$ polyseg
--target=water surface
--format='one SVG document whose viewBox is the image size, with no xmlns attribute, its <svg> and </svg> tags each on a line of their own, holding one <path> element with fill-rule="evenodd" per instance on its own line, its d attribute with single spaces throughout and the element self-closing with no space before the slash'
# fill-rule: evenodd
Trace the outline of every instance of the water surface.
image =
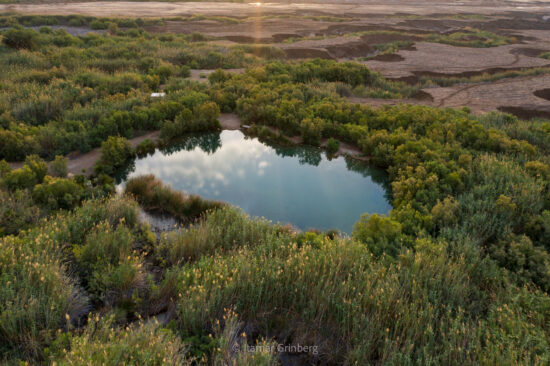
<svg viewBox="0 0 550 366">
<path fill-rule="evenodd" d="M 152 155 L 136 160 L 126 173 L 127 177 L 151 173 L 176 189 L 211 199 L 219 200 L 238 206 L 251 215 L 265 217 L 276 222 L 289 223 L 303 230 L 311 228 L 326 229 L 334 228 L 349 234 L 361 214 L 366 212 L 386 214 L 391 208 L 389 203 L 387 179 L 385 172 L 358 161 L 341 157 L 329 160 L 320 149 L 305 147 L 272 147 L 252 138 L 245 137 L 241 131 L 224 131 L 220 133 L 213 133 L 190 136 L 178 144 L 162 150 L 158 150 Z"/>
</svg>

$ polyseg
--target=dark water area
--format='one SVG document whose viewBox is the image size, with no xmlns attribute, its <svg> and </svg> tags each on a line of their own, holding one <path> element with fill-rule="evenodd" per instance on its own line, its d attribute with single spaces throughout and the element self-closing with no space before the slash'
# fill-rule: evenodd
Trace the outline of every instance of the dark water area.
<svg viewBox="0 0 550 366">
<path fill-rule="evenodd" d="M 240 131 L 224 131 L 220 133 L 212 133 L 189 136 L 180 142 L 146 157 L 135 160 L 120 177 L 121 182 L 131 177 L 146 174 L 153 174 L 175 189 L 191 194 L 197 194 L 205 198 L 223 201 L 239 207 L 251 215 L 264 217 L 275 222 L 288 223 L 300 229 L 337 229 L 345 233 L 351 233 L 354 224 L 363 213 L 373 213 L 386 214 L 391 210 L 388 179 L 386 173 L 365 163 L 350 158 L 338 157 L 330 160 L 321 149 L 309 147 L 280 147 L 267 145 L 254 138 L 247 137 Z"/>
</svg>

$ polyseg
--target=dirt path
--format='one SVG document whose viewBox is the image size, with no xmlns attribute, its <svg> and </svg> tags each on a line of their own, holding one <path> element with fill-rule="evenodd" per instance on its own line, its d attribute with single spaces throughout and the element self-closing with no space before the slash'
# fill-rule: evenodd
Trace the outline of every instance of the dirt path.
<svg viewBox="0 0 550 366">
<path fill-rule="evenodd" d="M 220 123 L 222 127 L 222 129 L 227 130 L 239 130 L 241 127 L 241 120 L 239 116 L 233 113 L 222 113 L 219 118 Z"/>
<path fill-rule="evenodd" d="M 75 175 L 80 174 L 84 174 L 88 175 L 92 173 L 94 165 L 99 159 L 101 155 L 101 148 L 97 147 L 86 153 L 73 152 L 67 155 L 69 159 L 67 166 L 69 173 Z M 240 129 L 241 121 L 239 117 L 235 114 L 229 113 L 225 113 L 220 115 L 219 119 L 223 130 L 236 130 Z M 147 139 L 157 142 L 160 137 L 160 131 L 154 131 L 128 140 L 134 149 L 138 144 Z M 23 162 L 13 162 L 9 165 L 14 169 L 22 168 Z"/>
<path fill-rule="evenodd" d="M 85 174 L 89 175 L 93 172 L 93 168 L 95 164 L 99 159 L 101 155 L 101 149 L 97 147 L 86 153 L 73 152 L 67 155 L 69 159 L 68 164 L 67 162 L 68 173 L 75 175 L 80 174 Z M 128 140 L 134 149 L 138 144 L 146 139 L 150 139 L 154 141 L 158 141 L 160 135 L 159 131 L 154 131 Z M 14 169 L 20 168 L 23 164 L 23 162 L 13 162 L 9 165 Z"/>
</svg>

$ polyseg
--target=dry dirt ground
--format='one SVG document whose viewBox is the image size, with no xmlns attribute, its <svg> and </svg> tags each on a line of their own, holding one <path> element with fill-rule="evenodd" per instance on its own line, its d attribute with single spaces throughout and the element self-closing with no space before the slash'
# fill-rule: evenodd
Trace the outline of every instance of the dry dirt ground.
<svg viewBox="0 0 550 366">
<path fill-rule="evenodd" d="M 242 3 L 218 2 L 127 2 L 123 1 L 67 2 L 54 1 L 38 1 L 33 4 L 5 4 L 0 7 L 0 11 L 13 11 L 37 14 L 81 14 L 97 16 L 162 17 L 188 15 L 193 14 L 247 16 L 262 14 L 301 14 L 306 12 L 313 13 L 344 16 L 349 15 L 367 15 L 406 14 L 420 15 L 441 14 L 494 14 L 496 9 L 501 13 L 518 11 L 529 12 L 548 12 L 548 1 L 531 1 L 527 0 L 519 1 L 488 1 L 478 0 L 450 1 L 424 0 L 368 1 L 348 1 L 343 4 L 328 0 L 323 1 L 292 3 L 270 1 L 265 3 L 258 2 Z"/>
<path fill-rule="evenodd" d="M 164 25 L 147 27 L 150 32 L 202 33 L 215 37 L 224 44 L 243 43 L 266 43 L 283 49 L 289 59 L 320 57 L 341 61 L 356 60 L 389 78 L 415 82 L 421 77 L 470 77 L 482 74 L 540 67 L 550 67 L 550 61 L 539 57 L 541 53 L 550 51 L 550 0 L 540 1 L 478 1 L 397 0 L 390 2 L 378 0 L 339 4 L 335 2 L 323 1 L 287 4 L 279 2 L 260 3 L 190 2 L 181 3 L 145 2 L 77 2 L 59 3 L 47 1 L 39 4 L 18 4 L 0 5 L 0 12 L 11 11 L 27 14 L 78 14 L 100 16 L 150 17 L 183 17 L 194 15 L 238 17 L 239 23 L 220 22 L 213 19 L 166 21 Z M 539 91 L 550 87 L 549 76 L 536 76 L 505 79 L 493 82 L 457 85 L 447 88 L 434 87 L 423 90 L 424 99 L 399 100 L 354 99 L 354 101 L 375 106 L 402 103 L 424 104 L 445 107 L 470 106 L 475 113 L 496 110 L 508 111 L 524 117 L 549 116 L 550 100 L 536 95 Z M 516 38 L 515 44 L 489 48 L 472 48 L 425 42 L 419 35 L 430 33 L 448 34 L 468 27 Z M 413 42 L 411 46 L 391 54 L 377 55 L 375 45 L 395 41 Z M 204 82 L 210 70 L 193 70 L 190 78 Z M 400 33 L 368 34 L 364 31 L 400 31 Z M 367 61 L 360 61 L 366 57 L 372 57 Z"/>
</svg>

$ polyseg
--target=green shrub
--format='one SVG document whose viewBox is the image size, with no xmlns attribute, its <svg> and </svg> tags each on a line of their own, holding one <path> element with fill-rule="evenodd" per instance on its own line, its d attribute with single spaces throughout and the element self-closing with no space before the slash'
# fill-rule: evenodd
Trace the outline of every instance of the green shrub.
<svg viewBox="0 0 550 366">
<path fill-rule="evenodd" d="M 3 202 L 0 206 L 0 237 L 6 235 L 13 235 L 19 233 L 19 231 L 28 229 L 31 225 L 35 225 L 38 221 L 41 215 L 40 209 L 35 205 L 29 192 L 25 190 L 18 190 L 14 192 L 8 192 L 0 189 L 0 202 Z"/>
<path fill-rule="evenodd" d="M 142 269 L 141 258 L 133 253 L 132 246 L 134 239 L 130 230 L 125 225 L 118 225 L 115 229 L 109 223 L 100 223 L 90 231 L 83 244 L 74 246 L 72 250 L 79 275 L 90 294 L 107 305 L 113 306 L 119 303 L 124 303 L 128 307 L 137 291 L 145 287 L 145 277 Z"/>
<path fill-rule="evenodd" d="M 326 143 L 326 149 L 328 154 L 332 155 L 338 152 L 339 148 L 339 143 L 337 140 L 333 138 L 329 138 Z"/>
<path fill-rule="evenodd" d="M 227 73 L 220 69 L 217 69 L 217 70 L 209 74 L 208 77 L 209 82 L 213 84 L 218 83 L 222 83 L 229 79 L 231 75 Z"/>
<path fill-rule="evenodd" d="M 10 164 L 4 160 L 0 160 L 0 179 L 1 179 L 12 170 Z"/>
<path fill-rule="evenodd" d="M 172 190 L 169 186 L 164 186 L 162 182 L 154 177 L 154 175 L 144 175 L 137 177 L 133 177 L 126 182 L 125 193 L 133 196 L 146 210 L 164 212 L 172 215 L 181 221 L 186 222 L 196 219 L 205 212 L 223 207 L 220 202 L 205 200 L 197 196 L 192 195 L 188 196 L 181 192 Z"/>
<path fill-rule="evenodd" d="M 21 237 L 8 236 L 0 240 L 0 263 L 2 269 L 0 299 L 0 355 L 1 359 L 20 357 L 24 359 L 39 360 L 43 357 L 43 350 L 57 335 L 59 330 L 65 325 L 76 320 L 88 310 L 87 300 L 73 280 L 68 277 L 58 248 L 48 232 L 34 230 Z"/>
<path fill-rule="evenodd" d="M 35 173 L 31 169 L 29 166 L 25 165 L 21 168 L 17 169 L 11 171 L 4 176 L 3 183 L 8 189 L 13 191 L 17 189 L 22 189 L 31 188 L 39 183 Z"/>
<path fill-rule="evenodd" d="M 38 204 L 51 210 L 66 209 L 71 209 L 77 206 L 81 202 L 84 197 L 84 189 L 72 179 L 60 178 L 54 178 L 47 176 L 44 182 L 35 186 L 32 193 L 33 199 Z"/>
<path fill-rule="evenodd" d="M 321 142 L 321 126 L 322 120 L 318 118 L 314 119 L 304 119 L 301 123 L 300 128 L 301 126 L 301 135 L 304 143 L 310 145 L 315 146 L 319 146 Z"/>
<path fill-rule="evenodd" d="M 102 319 L 90 317 L 85 331 L 80 335 L 70 334 L 59 342 L 57 346 L 50 349 L 50 360 L 59 365 L 92 364 L 100 364 L 108 366 L 124 365 L 148 365 L 152 366 L 191 365 L 191 361 L 186 361 L 185 354 L 186 348 L 175 334 L 168 330 L 163 328 L 156 321 L 142 322 L 125 328 L 117 326 L 113 315 L 108 315 Z"/>
<path fill-rule="evenodd" d="M 96 19 L 90 23 L 90 28 L 96 30 L 104 30 L 108 28 L 109 24 L 109 23 L 104 20 Z"/>
<path fill-rule="evenodd" d="M 3 34 L 2 42 L 7 46 L 14 49 L 22 49 L 33 50 L 39 47 L 39 43 L 38 34 L 34 30 L 30 29 L 20 28 L 11 28 Z"/>
<path fill-rule="evenodd" d="M 203 256 L 211 255 L 250 245 L 260 245 L 268 240 L 277 232 L 277 228 L 273 226 L 265 219 L 252 219 L 238 209 L 230 207 L 225 207 L 210 213 L 197 224 L 187 229 L 182 229 L 168 233 L 162 236 L 160 243 L 157 249 L 162 260 L 167 266 L 180 265 L 186 261 L 194 261 Z"/>
<path fill-rule="evenodd" d="M 11 190 L 30 188 L 42 182 L 47 172 L 48 167 L 45 161 L 36 155 L 29 155 L 25 160 L 23 167 L 19 169 L 12 170 L 5 174 L 4 179 L 4 184 Z"/>
<path fill-rule="evenodd" d="M 60 177 L 63 178 L 67 176 L 68 172 L 67 166 L 68 160 L 68 158 L 58 155 L 57 155 L 53 161 L 49 163 L 49 170 L 52 176 L 56 177 Z"/>
<path fill-rule="evenodd" d="M 162 84 L 166 83 L 167 79 L 172 75 L 173 71 L 171 66 L 166 64 L 164 64 L 159 66 L 153 70 L 153 74 L 158 76 L 159 78 L 160 83 Z"/>
<path fill-rule="evenodd" d="M 161 129 L 160 134 L 161 138 L 168 140 L 177 138 L 192 132 L 199 132 L 214 131 L 222 128 L 218 119 L 220 111 L 216 103 L 212 102 L 207 102 L 195 105 L 192 112 L 189 108 L 184 108 L 175 118 L 174 122 L 166 122 Z"/>
<path fill-rule="evenodd" d="M 114 173 L 117 169 L 121 167 L 130 159 L 134 157 L 134 150 L 126 139 L 122 137 L 117 137 L 109 136 L 108 139 L 101 144 L 101 156 L 99 162 L 100 165 L 96 165 L 96 172 L 104 172 L 110 174 Z"/>
<path fill-rule="evenodd" d="M 153 154 L 155 152 L 156 146 L 155 142 L 147 138 L 141 142 L 136 146 L 136 154 L 141 157 L 145 156 L 149 154 Z"/>
<path fill-rule="evenodd" d="M 360 220 L 355 224 L 353 232 L 353 237 L 361 242 L 366 244 L 369 249 L 375 256 L 379 256 L 384 253 L 395 258 L 403 246 L 401 234 L 402 230 L 402 224 L 387 217 L 380 216 L 376 214 L 371 215 L 367 214 L 363 214 Z"/>
</svg>

